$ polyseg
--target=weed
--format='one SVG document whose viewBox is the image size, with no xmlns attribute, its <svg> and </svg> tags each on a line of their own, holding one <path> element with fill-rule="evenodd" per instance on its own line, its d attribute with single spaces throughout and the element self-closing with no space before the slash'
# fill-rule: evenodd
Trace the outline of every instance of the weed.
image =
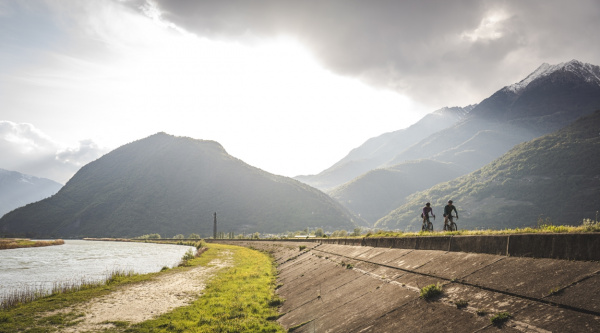
<svg viewBox="0 0 600 333">
<path fill-rule="evenodd" d="M 288 332 L 293 332 L 310 323 L 311 322 L 313 321 L 311 320 L 309 321 L 307 321 L 299 324 L 295 326 L 289 328 Z"/>
<path fill-rule="evenodd" d="M 513 316 L 508 312 L 500 312 L 490 318 L 491 323 L 496 326 L 501 326 Z"/>
<path fill-rule="evenodd" d="M 477 309 L 476 312 L 477 315 L 480 316 L 485 316 L 487 313 L 488 312 L 484 309 Z"/>
<path fill-rule="evenodd" d="M 437 284 L 433 284 L 423 287 L 420 291 L 420 297 L 426 300 L 429 300 L 439 296 L 443 293 L 442 287 L 440 283 L 438 282 Z"/>
<path fill-rule="evenodd" d="M 556 295 L 562 292 L 563 290 L 560 289 L 560 287 L 555 287 L 550 290 L 548 295 L 546 296 L 551 296 Z"/>
<path fill-rule="evenodd" d="M 464 308 L 468 306 L 468 301 L 463 299 L 459 300 L 454 302 L 454 303 L 458 309 L 460 309 Z"/>
<path fill-rule="evenodd" d="M 273 307 L 277 307 L 282 305 L 284 301 L 283 299 L 277 296 L 276 296 L 268 302 L 269 306 Z"/>
<path fill-rule="evenodd" d="M 307 246 L 303 245 L 299 246 L 299 251 L 304 251 L 302 250 L 306 249 Z"/>
</svg>

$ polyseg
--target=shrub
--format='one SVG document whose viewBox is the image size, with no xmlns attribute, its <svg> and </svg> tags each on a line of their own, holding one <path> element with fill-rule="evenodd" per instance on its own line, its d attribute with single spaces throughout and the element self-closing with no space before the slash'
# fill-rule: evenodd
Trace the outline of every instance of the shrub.
<svg viewBox="0 0 600 333">
<path fill-rule="evenodd" d="M 513 316 L 508 312 L 500 312 L 490 318 L 491 323 L 496 326 L 501 326 Z"/>
<path fill-rule="evenodd" d="M 460 299 L 462 300 L 455 301 L 454 303 L 458 309 L 464 308 L 468 306 L 468 301 L 466 300 Z"/>
<path fill-rule="evenodd" d="M 437 284 L 433 284 L 423 287 L 420 292 L 420 297 L 426 300 L 428 300 L 439 296 L 443 293 L 442 287 L 439 282 Z"/>
</svg>

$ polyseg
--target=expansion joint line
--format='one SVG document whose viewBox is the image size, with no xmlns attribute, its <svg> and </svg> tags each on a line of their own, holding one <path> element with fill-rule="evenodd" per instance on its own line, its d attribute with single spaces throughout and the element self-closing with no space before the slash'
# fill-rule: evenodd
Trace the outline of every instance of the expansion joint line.
<svg viewBox="0 0 600 333">
<path fill-rule="evenodd" d="M 490 287 L 483 286 L 476 284 L 467 282 L 463 280 L 450 279 L 427 273 L 418 272 L 402 268 L 379 263 L 375 263 L 367 260 L 354 258 L 321 250 L 315 250 L 320 252 L 343 257 L 348 259 L 381 266 L 410 273 L 442 280 L 452 283 L 456 283 L 489 291 L 531 301 L 541 303 L 566 309 L 581 313 L 597 316 L 600 316 L 600 312 L 585 309 L 551 301 L 546 299 L 523 295 L 507 291 L 495 289 Z"/>
</svg>

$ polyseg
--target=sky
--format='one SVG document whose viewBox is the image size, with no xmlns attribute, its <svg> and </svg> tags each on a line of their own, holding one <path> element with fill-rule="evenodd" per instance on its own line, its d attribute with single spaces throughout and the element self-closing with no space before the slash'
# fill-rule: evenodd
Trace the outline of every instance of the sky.
<svg viewBox="0 0 600 333">
<path fill-rule="evenodd" d="M 427 114 L 443 107 L 464 106 L 479 102 L 501 88 L 520 81 L 543 63 L 555 64 L 575 59 L 600 66 L 600 0 L 460 1 L 259 0 L 208 1 L 194 0 L 0 0 L 0 168 L 65 182 L 85 164 L 122 145 L 160 132 L 219 142 L 232 155 L 265 171 L 290 177 L 303 174 L 315 174 L 326 169 L 371 137 L 406 128 Z"/>
</svg>

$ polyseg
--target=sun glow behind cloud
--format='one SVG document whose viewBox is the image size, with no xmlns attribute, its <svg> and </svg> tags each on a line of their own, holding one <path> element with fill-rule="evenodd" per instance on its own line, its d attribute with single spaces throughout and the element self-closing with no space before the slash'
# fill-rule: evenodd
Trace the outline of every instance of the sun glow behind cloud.
<svg viewBox="0 0 600 333">
<path fill-rule="evenodd" d="M 401 129 L 417 121 L 427 110 L 396 93 L 372 88 L 355 79 L 342 77 L 325 70 L 299 42 L 285 36 L 269 39 L 257 39 L 251 36 L 244 42 L 218 41 L 198 37 L 121 7 L 104 2 L 81 5 L 70 14 L 57 2 L 60 13 L 77 22 L 76 30 L 69 22 L 68 42 L 21 68 L 7 87 L 6 95 L 14 96 L 12 107 L 21 111 L 15 121 L 32 123 L 55 140 L 76 147 L 81 140 L 91 139 L 105 147 L 113 148 L 161 131 L 171 134 L 218 141 L 234 156 L 270 172 L 291 176 L 318 172 L 330 166 L 368 138 L 390 131 Z"/>
</svg>

